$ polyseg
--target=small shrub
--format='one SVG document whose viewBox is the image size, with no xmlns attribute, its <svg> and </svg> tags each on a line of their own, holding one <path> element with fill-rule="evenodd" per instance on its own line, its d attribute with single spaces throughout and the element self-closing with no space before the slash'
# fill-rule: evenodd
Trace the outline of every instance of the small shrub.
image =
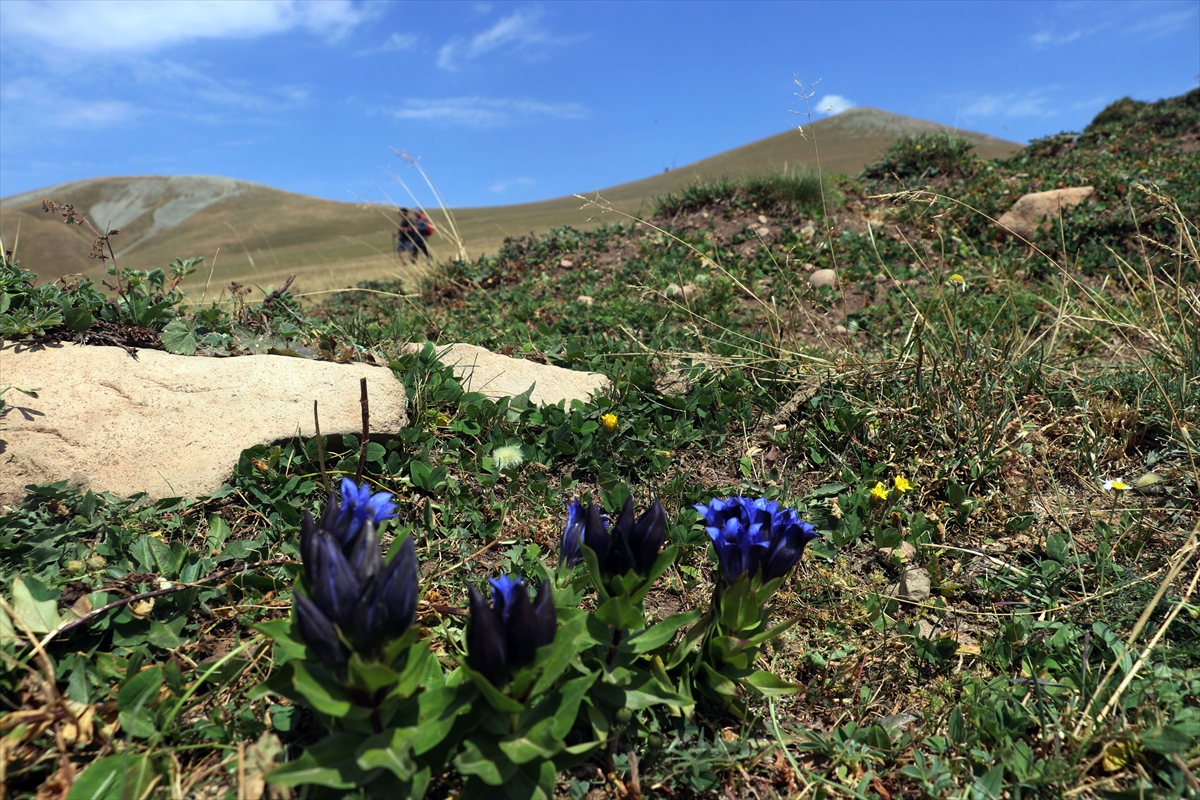
<svg viewBox="0 0 1200 800">
<path fill-rule="evenodd" d="M 975 145 L 964 137 L 941 132 L 902 139 L 892 144 L 881 159 L 868 167 L 862 172 L 862 177 L 869 180 L 910 179 L 923 180 L 930 177 L 963 178 L 972 176 L 977 172 L 980 160 L 970 152 Z"/>
</svg>

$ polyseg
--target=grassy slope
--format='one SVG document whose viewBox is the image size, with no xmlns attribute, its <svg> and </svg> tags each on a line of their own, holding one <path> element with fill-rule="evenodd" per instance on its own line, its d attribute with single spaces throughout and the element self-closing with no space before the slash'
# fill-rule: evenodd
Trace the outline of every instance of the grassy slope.
<svg viewBox="0 0 1200 800">
<path fill-rule="evenodd" d="M 801 622 L 763 660 L 805 692 L 762 708 L 768 723 L 752 728 L 716 715 L 697 716 L 696 725 L 641 715 L 641 789 L 680 797 L 1188 797 L 1200 765 L 1200 631 L 1193 610 L 1200 478 L 1200 94 L 1131 111 L 1079 136 L 1041 140 L 1010 161 L 988 165 L 941 151 L 937 139 L 903 144 L 872 175 L 842 185 L 827 228 L 818 203 L 788 213 L 733 192 L 659 222 L 670 231 L 622 227 L 511 240 L 499 253 L 442 270 L 423 286 L 420 307 L 354 292 L 331 298 L 317 312 L 324 337 L 397 357 L 399 342 L 469 341 L 614 378 L 616 394 L 592 407 L 510 411 L 461 392 L 437 366 L 414 357 L 397 358 L 397 375 L 410 387 L 414 423 L 402 442 L 390 442 L 366 475 L 401 499 L 401 525 L 412 526 L 441 602 L 461 603 L 466 583 L 553 557 L 566 498 L 587 494 L 609 502 L 619 481 L 637 495 L 662 497 L 674 521 L 671 540 L 686 546 L 672 578 L 647 600 L 662 615 L 704 605 L 711 590 L 706 539 L 686 508 L 715 494 L 769 494 L 797 507 L 825 533 L 777 599 L 777 617 Z M 0 567 L 78 596 L 63 568 L 67 559 L 102 553 L 109 560 L 77 577 L 84 591 L 121 580 L 126 571 L 165 570 L 142 552 L 152 537 L 180 547 L 193 574 L 216 570 L 218 553 L 296 557 L 292 502 L 314 509 L 322 500 L 313 448 L 296 443 L 250 453 L 231 480 L 236 492 L 200 502 L 134 508 L 52 487 L 0 522 Z M 144 661 L 187 665 L 253 642 L 251 622 L 287 613 L 284 571 L 267 570 L 197 591 L 196 599 L 160 598 L 154 616 L 172 635 L 126 613 L 110 627 L 63 637 L 48 648 L 61 690 L 102 712 L 118 684 Z M 236 662 L 229 682 L 193 700 L 159 749 L 166 785 L 202 780 L 205 796 L 235 796 L 249 761 L 222 758 L 265 733 L 290 750 L 309 742 L 310 718 L 245 694 L 270 669 L 266 652 Z M 982 219 L 1025 191 L 1089 182 L 1098 188 L 1094 200 L 1066 214 L 1035 248 L 1004 239 Z M 49 734 L 15 737 L 8 776 L 15 796 L 26 796 L 59 766 Z M 933 595 L 919 607 L 897 603 L 888 593 L 902 567 L 881 548 L 907 542 Z M 2 698 L 33 712 L 48 701 L 26 670 L 5 661 Z M 560 797 L 616 794 L 596 779 L 595 763 L 562 777 Z M 488 456 L 497 444 L 521 443 L 527 465 L 511 475 L 497 475 Z M 812 290 L 805 279 L 812 268 L 837 267 L 841 290 Z M 353 470 L 355 443 L 331 443 L 328 469 Z M 64 757 L 81 769 L 101 752 L 99 735 Z M 1103 481 L 1147 477 L 1135 490 L 1112 492 Z M 620 426 L 611 437 L 598 432 L 597 418 L 615 412 Z M 873 196 L 905 189 L 927 191 L 899 204 Z M 1179 209 L 1136 188 L 1154 181 Z M 677 282 L 697 287 L 685 301 L 667 290 Z M 128 577 L 130 591 L 156 585 L 144 576 Z M 426 609 L 423 622 L 458 626 Z M 893 479 L 904 475 L 915 487 L 898 493 Z"/>
<path fill-rule="evenodd" d="M 415 275 L 391 255 L 391 225 L 378 211 L 350 203 L 327 201 L 250 184 L 247 193 L 208 207 L 175 228 L 169 229 L 130 251 L 126 267 L 143 269 L 166 265 L 177 257 L 206 256 L 206 269 L 196 279 L 202 286 L 219 248 L 212 285 L 217 288 L 233 280 L 278 285 L 289 273 L 298 272 L 298 292 L 345 287 L 361 280 Z M 599 190 L 618 209 L 635 214 L 654 196 L 681 188 L 699 178 L 760 174 L 787 166 L 816 168 L 814 142 L 819 142 L 823 170 L 854 175 L 900 135 L 944 128 L 935 124 L 870 109 L 856 109 L 812 125 L 809 141 L 791 130 L 667 173 Z M 83 227 L 70 230 L 40 210 L 41 193 L 0 210 L 0 232 L 10 247 L 20 222 L 20 256 L 25 267 L 49 279 L 71 272 L 84 272 L 97 281 L 105 272 L 88 258 L 92 238 Z M 571 196 L 542 202 L 509 206 L 459 209 L 453 211 L 468 254 L 495 253 L 507 236 L 545 231 L 566 224 L 585 230 L 602 223 L 599 216 Z M 131 179 L 98 179 L 56 188 L 54 199 L 86 210 L 122 190 Z M 980 134 L 966 134 L 979 144 L 979 153 L 986 158 L 1010 155 L 1020 146 Z M 149 226 L 149 212 L 113 239 L 118 251 L 138 239 Z M 454 253 L 445 224 L 430 244 L 435 259 L 444 260 Z"/>
</svg>

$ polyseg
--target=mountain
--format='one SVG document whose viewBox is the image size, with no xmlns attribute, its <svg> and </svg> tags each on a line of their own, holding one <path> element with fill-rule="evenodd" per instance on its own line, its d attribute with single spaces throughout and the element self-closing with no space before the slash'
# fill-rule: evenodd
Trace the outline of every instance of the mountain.
<svg viewBox="0 0 1200 800">
<path fill-rule="evenodd" d="M 178 257 L 205 255 L 204 269 L 187 284 L 190 291 L 207 283 L 219 288 L 232 280 L 277 285 L 293 272 L 299 275 L 293 289 L 301 293 L 350 286 L 363 279 L 414 276 L 413 269 L 395 258 L 390 238 L 395 226 L 388 208 L 327 200 L 285 192 L 249 182 L 213 176 L 137 176 L 94 179 L 59 185 L 0 199 L 0 234 L 7 248 L 17 247 L 21 265 L 45 280 L 82 272 L 95 279 L 104 277 L 104 266 L 88 257 L 93 237 L 86 227 L 64 225 L 61 217 L 41 211 L 43 198 L 74 205 L 95 224 L 121 230 L 111 241 L 122 266 L 141 269 L 164 266 Z M 698 179 L 761 174 L 784 168 L 818 168 L 825 173 L 857 174 L 892 142 L 905 136 L 951 130 L 946 126 L 861 106 L 809 125 L 744 145 L 678 169 L 600 190 L 581 187 L 580 195 L 600 195 L 620 212 L 647 214 L 653 197 L 680 189 Z M 495 251 L 506 236 L 543 231 L 566 224 L 585 229 L 620 219 L 611 214 L 602 215 L 572 196 L 518 205 L 451 210 L 469 256 Z M 976 153 L 985 158 L 1007 157 L 1018 151 L 1022 145 L 969 131 L 957 132 L 976 144 Z M 429 245 L 436 260 L 454 254 L 443 215 L 436 209 L 430 213 L 440 229 Z"/>
</svg>

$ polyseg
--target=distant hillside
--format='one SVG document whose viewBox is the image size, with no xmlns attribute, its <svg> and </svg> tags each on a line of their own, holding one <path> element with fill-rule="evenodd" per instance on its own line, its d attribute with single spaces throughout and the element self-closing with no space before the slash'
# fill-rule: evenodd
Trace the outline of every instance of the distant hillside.
<svg viewBox="0 0 1200 800">
<path fill-rule="evenodd" d="M 213 290 L 234 280 L 278 285 L 291 272 L 299 274 L 294 288 L 300 292 L 344 287 L 365 279 L 412 276 L 411 269 L 392 255 L 391 235 L 394 228 L 386 209 L 314 198 L 228 178 L 203 176 L 101 178 L 54 186 L 0 200 L 0 235 L 10 249 L 18 240 L 21 265 L 47 280 L 75 272 L 103 278 L 100 262 L 89 259 L 91 233 L 40 210 L 44 197 L 75 205 L 98 226 L 108 225 L 121 231 L 113 240 L 120 264 L 139 269 L 165 266 L 177 257 L 206 256 L 201 284 L 216 261 L 211 281 Z M 870 108 L 855 108 L 798 130 L 789 130 L 665 173 L 608 188 L 580 187 L 580 194 L 598 193 L 620 210 L 637 214 L 657 195 L 679 189 L 697 179 L 760 174 L 783 168 L 818 167 L 826 173 L 856 174 L 898 137 L 949 129 L 945 126 Z M 453 210 L 469 255 L 495 251 L 506 236 L 541 231 L 567 224 L 586 229 L 606 221 L 571 196 L 536 203 Z M 1018 144 L 967 131 L 958 132 L 976 144 L 976 153 L 985 158 L 1008 157 L 1022 148 Z M 446 259 L 453 252 L 443 223 L 430 245 L 435 258 Z"/>
</svg>

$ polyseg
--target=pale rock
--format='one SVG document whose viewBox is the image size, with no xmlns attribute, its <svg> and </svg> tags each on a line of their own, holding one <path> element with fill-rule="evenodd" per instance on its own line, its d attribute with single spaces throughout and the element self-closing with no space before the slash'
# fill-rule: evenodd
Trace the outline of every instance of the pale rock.
<svg viewBox="0 0 1200 800">
<path fill-rule="evenodd" d="M 123 348 L 73 345 L 30 345 L 6 343 L 0 346 L 0 370 L 4 384 L 38 387 L 38 397 L 7 397 L 14 407 L 0 422 L 0 504 L 17 504 L 24 496 L 24 485 L 66 479 L 81 487 L 126 496 L 145 491 L 152 499 L 171 496 L 196 497 L 212 494 L 230 477 L 243 449 L 314 434 L 313 401 L 317 401 L 322 435 L 358 434 L 361 430 L 360 378 L 367 378 L 372 435 L 397 435 L 407 423 L 405 389 L 390 370 L 365 364 L 339 364 L 272 355 L 219 358 L 186 357 L 143 348 L 133 358 Z"/>
<path fill-rule="evenodd" d="M 559 265 L 561 268 L 568 269 L 573 267 L 574 263 L 570 260 L 565 258 L 560 261 Z"/>
<path fill-rule="evenodd" d="M 885 566 L 898 566 L 910 562 L 916 555 L 916 549 L 910 542 L 904 541 L 898 548 L 887 547 L 879 548 L 876 558 L 879 563 Z"/>
<path fill-rule="evenodd" d="M 760 224 L 765 225 L 768 223 L 768 219 L 765 215 L 761 214 L 756 218 Z"/>
<path fill-rule="evenodd" d="M 931 579 L 929 573 L 923 568 L 909 567 L 904 572 L 899 583 L 892 587 L 891 594 L 900 599 L 916 603 L 924 602 L 931 597 Z"/>
<path fill-rule="evenodd" d="M 572 401 L 590 402 L 594 394 L 607 392 L 613 386 L 608 377 L 598 373 L 577 371 L 524 359 L 517 359 L 494 353 L 482 347 L 463 343 L 435 346 L 439 360 L 445 365 L 453 368 L 456 377 L 466 391 L 481 393 L 492 399 L 517 396 L 534 387 L 529 400 L 538 405 L 555 404 L 564 400 L 569 408 Z M 406 353 L 420 350 L 424 345 L 411 343 L 404 346 Z"/>
<path fill-rule="evenodd" d="M 842 334 L 847 334 L 851 331 L 844 325 L 839 324 L 834 327 L 835 333 Z"/>
<path fill-rule="evenodd" d="M 764 225 L 756 229 L 757 235 L 761 238 L 765 238 L 771 234 L 770 228 Z"/>
<path fill-rule="evenodd" d="M 1094 186 L 1084 186 L 1026 194 L 1015 202 L 1012 208 L 997 220 L 998 225 L 1010 233 L 1026 239 L 1032 239 L 1039 227 L 1044 227 L 1047 219 L 1052 220 L 1057 218 L 1063 209 L 1073 207 L 1094 194 Z"/>
<path fill-rule="evenodd" d="M 592 306 L 594 302 L 594 298 L 590 296 L 586 295 L 579 295 L 576 299 L 576 301 L 586 306 Z"/>
<path fill-rule="evenodd" d="M 699 287 L 690 283 L 681 285 L 677 284 L 672 284 L 668 286 L 665 292 L 667 296 L 672 298 L 679 297 L 685 300 L 690 300 L 697 296 L 700 292 Z"/>
<path fill-rule="evenodd" d="M 818 269 L 811 273 L 808 279 L 809 284 L 814 288 L 827 287 L 835 289 L 839 286 L 838 277 L 836 271 L 832 269 Z"/>
<path fill-rule="evenodd" d="M 800 229 L 799 233 L 806 239 L 812 239 L 815 235 L 815 229 L 813 225 L 808 225 Z"/>
</svg>

